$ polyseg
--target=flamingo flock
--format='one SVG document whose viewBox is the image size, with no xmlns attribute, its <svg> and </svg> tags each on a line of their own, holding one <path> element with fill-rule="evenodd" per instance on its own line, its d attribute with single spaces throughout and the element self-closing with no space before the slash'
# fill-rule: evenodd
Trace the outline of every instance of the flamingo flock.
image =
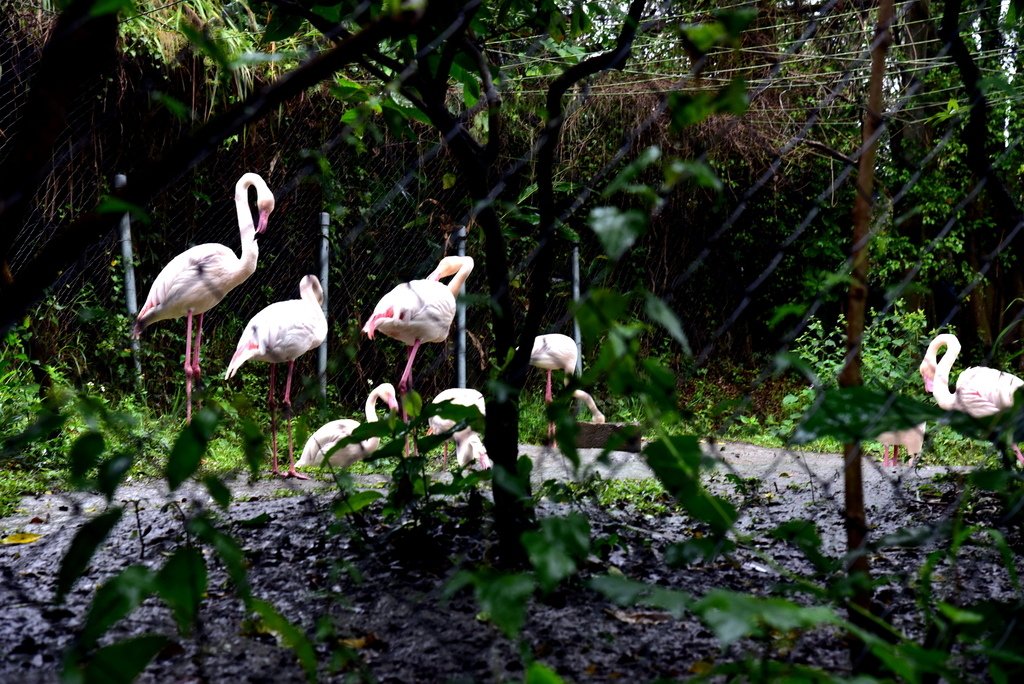
<svg viewBox="0 0 1024 684">
<path fill-rule="evenodd" d="M 346 418 L 327 422 L 310 436 L 296 462 L 292 430 L 292 387 L 296 359 L 320 346 L 328 335 L 328 322 L 322 307 L 324 292 L 316 275 L 305 275 L 299 283 L 299 298 L 271 303 L 248 320 L 223 378 L 230 381 L 249 360 L 269 363 L 268 411 L 270 416 L 271 473 L 278 477 L 309 479 L 296 469 L 320 466 L 325 461 L 342 468 L 370 456 L 379 447 L 379 437 L 352 443 L 351 436 L 361 423 Z M 159 272 L 134 323 L 133 336 L 138 337 L 148 326 L 163 320 L 186 317 L 185 373 L 186 421 L 191 423 L 193 386 L 201 379 L 200 360 L 204 315 L 256 271 L 259 253 L 257 237 L 266 231 L 276 200 L 266 181 L 256 173 L 245 173 L 236 181 L 234 194 L 241 246 L 240 257 L 227 246 L 214 243 L 196 245 L 175 257 Z M 390 383 L 382 383 L 369 394 L 365 406 L 366 423 L 378 421 L 377 404 L 382 401 L 406 420 L 404 396 L 413 389 L 413 366 L 419 347 L 425 343 L 446 343 L 456 311 L 456 301 L 475 265 L 471 257 L 443 257 L 430 275 L 398 285 L 380 299 L 361 330 L 372 341 L 378 333 L 404 343 L 408 356 L 396 390 Z M 428 421 L 431 434 L 449 434 L 455 443 L 459 467 L 492 467 L 482 440 L 474 429 L 434 414 Z M 578 356 L 575 342 L 565 335 L 538 335 L 530 362 L 548 371 L 545 400 L 552 401 L 551 371 L 557 368 L 573 374 Z M 282 401 L 288 433 L 288 468 L 283 470 L 278 464 L 277 364 L 288 363 Z M 483 394 L 473 389 L 453 388 L 436 395 L 433 403 L 475 406 L 483 415 L 485 408 Z M 596 423 L 605 421 L 590 395 L 578 389 L 572 395 L 588 405 Z M 249 202 L 249 189 L 255 189 L 258 220 L 254 220 Z M 447 467 L 448 446 L 445 441 L 443 466 Z"/>
</svg>

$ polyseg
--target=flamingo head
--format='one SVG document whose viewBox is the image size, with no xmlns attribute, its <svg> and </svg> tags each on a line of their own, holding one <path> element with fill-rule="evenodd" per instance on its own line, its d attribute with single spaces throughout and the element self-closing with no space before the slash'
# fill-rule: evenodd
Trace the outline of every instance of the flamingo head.
<svg viewBox="0 0 1024 684">
<path fill-rule="evenodd" d="M 322 305 L 324 296 L 322 287 L 318 278 L 314 275 L 306 275 L 300 280 L 299 289 L 301 298 L 306 299 L 312 298 L 318 305 Z"/>
<path fill-rule="evenodd" d="M 386 403 L 389 409 L 393 411 L 398 411 L 399 407 L 395 390 L 393 386 L 389 382 L 380 396 Z"/>
<path fill-rule="evenodd" d="M 390 319 L 395 317 L 394 307 L 390 307 L 386 310 L 378 313 L 374 313 L 366 323 L 362 329 L 362 331 L 370 340 L 374 339 L 375 330 L 382 319 Z"/>
<path fill-rule="evenodd" d="M 926 358 L 919 366 L 919 370 L 925 386 L 926 392 L 932 393 L 934 384 L 934 379 L 937 368 L 935 363 Z"/>
<path fill-rule="evenodd" d="M 257 207 L 259 214 L 258 222 L 255 230 L 256 234 L 261 234 L 265 232 L 267 228 L 270 214 L 275 209 L 275 201 L 272 195 L 271 196 L 258 198 Z"/>
</svg>

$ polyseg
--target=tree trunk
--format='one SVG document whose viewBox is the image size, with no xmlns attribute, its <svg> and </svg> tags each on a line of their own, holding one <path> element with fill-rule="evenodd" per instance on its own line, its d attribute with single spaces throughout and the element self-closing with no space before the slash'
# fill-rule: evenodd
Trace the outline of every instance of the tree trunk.
<svg viewBox="0 0 1024 684">
<path fill-rule="evenodd" d="M 841 388 L 862 385 L 860 358 L 863 335 L 867 294 L 868 256 L 867 238 L 871 216 L 874 168 L 878 145 L 877 135 L 882 124 L 882 93 L 885 56 L 891 41 L 890 29 L 893 16 L 893 0 L 881 0 L 873 45 L 869 97 L 862 130 L 863 145 L 859 162 L 857 189 L 853 211 L 853 247 L 851 282 L 848 298 L 847 358 L 839 378 Z M 844 446 L 845 468 L 844 473 L 845 519 L 848 552 L 854 559 L 846 571 L 851 575 L 862 575 L 862 580 L 851 601 L 849 616 L 850 622 L 868 631 L 878 631 L 871 617 L 874 613 L 869 585 L 870 567 L 864 550 L 867 538 L 867 529 L 864 501 L 860 443 L 854 442 Z M 866 649 L 861 640 L 851 637 L 851 660 L 854 671 L 880 672 L 880 664 Z"/>
</svg>

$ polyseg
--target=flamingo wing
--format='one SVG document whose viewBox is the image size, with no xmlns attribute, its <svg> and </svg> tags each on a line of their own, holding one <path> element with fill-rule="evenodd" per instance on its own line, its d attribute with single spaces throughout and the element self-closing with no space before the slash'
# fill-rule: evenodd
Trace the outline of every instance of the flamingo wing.
<svg viewBox="0 0 1024 684">
<path fill-rule="evenodd" d="M 146 301 L 138 315 L 143 327 L 157 321 L 181 317 L 187 314 L 190 309 L 195 313 L 204 313 L 221 301 L 227 293 L 250 275 L 241 271 L 239 258 L 228 248 L 215 242 L 196 246 L 178 255 L 163 268 L 152 285 Z"/>
<path fill-rule="evenodd" d="M 957 379 L 956 388 L 956 396 L 958 407 L 973 417 L 984 417 L 1012 407 L 1014 391 L 1024 384 L 1023 380 L 1009 373 L 986 367 L 973 367 L 964 370 Z"/>
<path fill-rule="evenodd" d="M 300 467 L 319 465 L 330 450 L 336 446 L 341 440 L 348 438 L 361 423 L 350 419 L 340 419 L 326 423 L 314 432 L 307 441 L 304 447 L 302 455 L 295 466 Z M 374 450 L 373 440 L 365 440 L 364 442 L 348 445 L 333 452 L 330 456 L 330 463 L 335 466 L 345 467 L 358 460 L 364 458 Z"/>
<path fill-rule="evenodd" d="M 436 281 L 416 280 L 398 286 L 381 298 L 363 329 L 372 337 L 372 332 L 377 330 L 410 346 L 417 340 L 424 342 L 443 342 L 447 337 L 456 312 L 455 298 L 446 286 Z"/>
</svg>

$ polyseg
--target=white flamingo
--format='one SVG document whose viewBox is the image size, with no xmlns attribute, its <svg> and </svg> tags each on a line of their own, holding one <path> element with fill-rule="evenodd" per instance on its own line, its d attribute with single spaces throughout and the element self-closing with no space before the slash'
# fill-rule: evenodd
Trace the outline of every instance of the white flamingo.
<svg viewBox="0 0 1024 684">
<path fill-rule="evenodd" d="M 456 454 L 460 468 L 464 468 L 474 461 L 478 462 L 482 470 L 492 466 L 484 446 L 476 432 L 470 426 L 454 433 L 452 437 L 456 443 Z M 474 406 L 485 416 L 485 404 L 483 395 L 475 389 L 463 388 L 450 388 L 439 393 L 431 402 L 437 404 L 448 401 L 459 406 Z M 433 414 L 428 420 L 431 434 L 442 434 L 456 426 L 456 421 Z M 448 446 L 447 440 L 443 446 L 443 465 L 447 468 Z"/>
<path fill-rule="evenodd" d="M 604 414 L 599 411 L 594 400 L 590 394 L 582 390 L 576 390 L 573 394 L 574 398 L 583 401 L 587 406 L 592 416 L 592 423 L 604 424 L 606 420 Z"/>
<path fill-rule="evenodd" d="M 575 374 L 577 369 L 578 349 L 574 340 L 566 335 L 556 333 L 540 335 L 535 338 L 529 364 L 546 371 L 547 378 L 546 383 L 545 400 L 548 404 L 553 400 L 552 381 L 552 374 L 554 370 L 561 370 L 565 372 L 565 384 L 569 383 L 569 375 Z"/>
<path fill-rule="evenodd" d="M 474 267 L 474 260 L 470 257 L 450 256 L 441 260 L 436 268 L 427 278 L 400 284 L 381 298 L 362 330 L 372 341 L 377 331 L 402 342 L 409 347 L 408 359 L 398 386 L 400 394 L 405 395 L 412 386 L 412 366 L 419 347 L 422 343 L 445 342 L 456 312 L 456 297 Z M 449 276 L 453 276 L 447 285 L 438 281 Z"/>
<path fill-rule="evenodd" d="M 921 423 L 916 426 L 902 430 L 888 431 L 878 435 L 875 439 L 883 445 L 883 457 L 882 466 L 899 466 L 899 447 L 903 445 L 908 455 L 908 465 L 913 465 L 923 448 L 926 424 Z M 893 453 L 890 458 L 890 447 Z"/>
<path fill-rule="evenodd" d="M 360 426 L 360 422 L 352 419 L 339 419 L 327 423 L 314 432 L 307 441 L 296 467 L 316 466 L 323 462 L 325 455 L 333 449 L 338 442 L 349 437 L 355 429 Z M 349 444 L 332 452 L 328 460 L 332 466 L 346 467 L 369 456 L 378 449 L 380 441 L 379 437 L 371 437 L 357 443 Z M 386 382 L 374 388 L 367 398 L 364 409 L 367 423 L 378 421 L 376 405 L 379 400 L 383 400 L 391 410 L 397 411 L 398 407 L 394 385 Z"/>
<path fill-rule="evenodd" d="M 264 308 L 251 319 L 242 334 L 224 378 L 229 380 L 248 359 L 271 363 L 268 402 L 271 418 L 272 440 L 272 474 L 279 475 L 277 456 L 275 383 L 277 363 L 288 362 L 288 372 L 285 389 L 284 402 L 288 423 L 289 469 L 282 477 L 309 478 L 295 470 L 293 452 L 290 391 L 295 360 L 303 354 L 319 347 L 327 336 L 328 324 L 322 309 L 323 291 L 317 276 L 307 275 L 299 282 L 300 299 L 276 302 Z"/>
<path fill-rule="evenodd" d="M 954 393 L 949 390 L 950 373 L 961 348 L 957 336 L 950 334 L 940 334 L 930 343 L 919 369 L 927 391 L 933 394 L 939 407 L 945 410 L 956 410 L 977 418 L 989 416 L 1012 407 L 1015 390 L 1024 385 L 1024 381 L 1011 374 L 987 367 L 970 367 L 961 372 L 957 380 Z M 1024 455 L 1015 443 L 1014 450 L 1020 463 L 1024 464 Z M 937 361 L 938 350 L 947 347 L 941 361 Z"/>
<path fill-rule="evenodd" d="M 200 362 L 201 337 L 204 314 L 218 303 L 232 290 L 248 278 L 256 270 L 258 255 L 256 236 L 266 230 L 269 217 L 275 206 L 274 196 L 262 178 L 254 173 L 245 173 L 235 184 L 235 202 L 241 241 L 241 258 L 223 244 L 211 243 L 197 245 L 176 256 L 159 273 L 135 322 L 133 336 L 137 338 L 146 327 L 158 321 L 187 316 L 185 363 L 187 410 L 186 418 L 190 423 L 192 408 L 191 395 L 193 380 L 198 381 L 201 373 Z M 256 187 L 259 222 L 255 227 L 248 200 L 249 187 Z M 192 351 L 192 314 L 199 314 L 195 338 L 194 357 Z"/>
</svg>

